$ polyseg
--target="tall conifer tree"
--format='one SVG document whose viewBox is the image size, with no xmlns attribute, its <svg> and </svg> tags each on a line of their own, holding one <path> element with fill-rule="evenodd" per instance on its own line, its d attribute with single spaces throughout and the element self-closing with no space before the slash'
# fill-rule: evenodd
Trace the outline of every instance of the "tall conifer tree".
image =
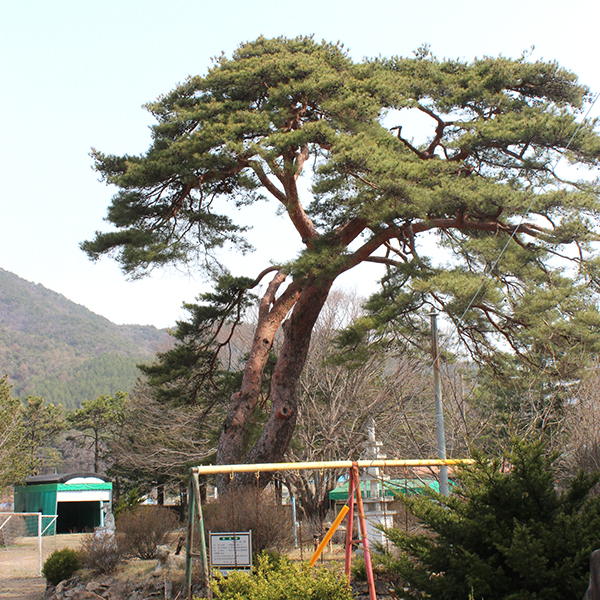
<svg viewBox="0 0 600 600">
<path fill-rule="evenodd" d="M 272 247 L 273 264 L 255 278 L 221 277 L 217 296 L 205 296 L 199 358 L 210 367 L 204 349 L 214 352 L 222 347 L 213 332 L 238 323 L 250 289 L 270 277 L 258 305 L 255 334 L 238 390 L 232 394 L 216 455 L 219 463 L 280 461 L 291 439 L 297 415 L 297 383 L 306 358 L 311 332 L 333 283 L 341 274 L 364 262 L 386 266 L 382 292 L 371 302 L 372 315 L 357 333 L 395 321 L 419 330 L 418 316 L 434 307 L 453 320 L 474 357 L 492 360 L 498 339 L 511 346 L 514 352 L 549 368 L 567 361 L 572 349 L 597 348 L 597 265 L 592 246 L 598 239 L 599 186 L 586 171 L 597 168 L 600 146 L 594 123 L 581 118 L 589 92 L 574 75 L 554 63 L 491 57 L 472 61 L 438 60 L 423 48 L 412 57 L 353 62 L 341 46 L 302 38 L 259 39 L 239 47 L 231 57 L 221 56 L 205 76 L 195 76 L 146 107 L 156 119 L 152 144 L 145 154 L 117 156 L 94 151 L 95 166 L 106 182 L 118 188 L 106 217 L 116 230 L 98 234 L 82 246 L 92 259 L 112 253 L 126 273 L 136 278 L 155 267 L 173 263 L 195 264 L 214 273 L 220 269 L 213 252 L 227 243 L 246 251 L 242 226 L 230 216 L 254 203 L 268 198 L 294 227 L 304 249 L 295 260 L 281 264 L 276 247 Z M 256 443 L 244 454 L 246 429 L 259 402 L 265 371 L 278 330 L 283 338 L 270 381 L 270 414 Z M 409 109 L 425 116 L 432 126 L 424 144 L 407 139 L 401 128 Z M 561 153 L 578 168 L 565 174 L 554 168 Z M 432 249 L 444 246 L 452 258 L 440 260 Z M 310 192 L 300 182 L 302 176 L 313 175 Z M 569 267 L 556 266 L 560 256 Z"/>
</svg>

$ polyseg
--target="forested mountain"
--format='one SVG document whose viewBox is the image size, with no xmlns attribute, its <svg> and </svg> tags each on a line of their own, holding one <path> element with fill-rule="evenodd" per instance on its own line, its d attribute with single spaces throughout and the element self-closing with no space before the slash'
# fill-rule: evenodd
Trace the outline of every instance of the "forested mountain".
<svg viewBox="0 0 600 600">
<path fill-rule="evenodd" d="M 39 284 L 34 284 L 0 268 L 0 376 L 7 374 L 13 386 L 12 394 L 23 399 L 28 395 L 42 395 L 48 402 L 59 403 L 68 408 L 78 407 L 83 401 L 94 398 L 101 394 L 114 394 L 117 390 L 128 391 L 132 388 L 139 373 L 135 364 L 151 360 L 157 350 L 165 350 L 171 343 L 169 334 L 152 326 L 117 325 Z"/>
</svg>

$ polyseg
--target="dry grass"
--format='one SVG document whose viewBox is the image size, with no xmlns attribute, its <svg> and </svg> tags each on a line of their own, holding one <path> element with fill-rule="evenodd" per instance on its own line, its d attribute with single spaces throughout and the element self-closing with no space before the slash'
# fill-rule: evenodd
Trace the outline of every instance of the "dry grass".
<svg viewBox="0 0 600 600">
<path fill-rule="evenodd" d="M 46 584 L 45 579 L 39 575 L 37 537 L 18 538 L 16 543 L 8 548 L 0 547 L 0 600 L 42 600 Z M 156 564 L 156 560 L 140 560 L 135 559 L 119 565 L 113 576 L 120 580 L 129 580 L 142 583 L 152 579 L 152 573 Z M 64 534 L 43 538 L 43 562 L 52 552 L 66 548 L 79 549 L 84 538 L 90 534 Z"/>
<path fill-rule="evenodd" d="M 39 570 L 38 537 L 19 537 L 10 547 L 0 546 L 0 579 L 24 577 L 39 577 Z M 42 537 L 42 564 L 52 552 L 66 548 L 78 549 L 85 534 L 62 534 L 64 535 L 46 536 Z"/>
<path fill-rule="evenodd" d="M 46 586 L 46 581 L 39 573 L 39 549 L 37 537 L 21 537 L 8 547 L 0 545 L 0 600 L 41 600 Z M 78 549 L 84 534 L 65 534 L 44 537 L 42 541 L 42 564 L 52 552 L 66 548 Z"/>
</svg>

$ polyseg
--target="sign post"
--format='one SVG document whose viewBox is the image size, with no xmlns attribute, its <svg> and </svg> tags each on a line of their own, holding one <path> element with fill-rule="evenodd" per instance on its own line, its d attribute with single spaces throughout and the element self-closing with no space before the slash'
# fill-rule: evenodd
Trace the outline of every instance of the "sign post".
<svg viewBox="0 0 600 600">
<path fill-rule="evenodd" d="M 251 570 L 252 566 L 252 531 L 246 532 L 209 532 L 210 546 L 210 561 L 212 569 L 217 568 L 226 575 L 233 570 Z"/>
</svg>

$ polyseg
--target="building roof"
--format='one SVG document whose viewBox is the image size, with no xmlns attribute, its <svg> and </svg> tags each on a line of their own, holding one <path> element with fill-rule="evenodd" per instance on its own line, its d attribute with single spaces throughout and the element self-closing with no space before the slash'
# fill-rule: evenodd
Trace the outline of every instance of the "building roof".
<svg viewBox="0 0 600 600">
<path fill-rule="evenodd" d="M 395 479 L 384 481 L 385 492 L 385 496 L 392 497 L 400 497 L 403 495 L 408 495 L 423 494 L 427 488 L 439 493 L 439 483 L 437 479 L 430 477 L 425 478 L 413 479 Z M 330 500 L 346 500 L 348 497 L 348 481 L 329 492 L 329 496 Z M 360 484 L 363 497 L 365 497 L 366 482 L 361 480 Z M 381 480 L 374 479 L 381 484 Z"/>
<path fill-rule="evenodd" d="M 110 480 L 104 476 L 96 473 L 84 472 L 73 472 L 74 473 L 40 475 L 30 476 L 26 479 L 26 485 L 59 484 L 67 483 L 74 479 L 81 480 L 73 483 L 83 483 L 86 481 L 80 481 L 83 480 L 92 478 L 104 482 L 109 482 Z"/>
</svg>

